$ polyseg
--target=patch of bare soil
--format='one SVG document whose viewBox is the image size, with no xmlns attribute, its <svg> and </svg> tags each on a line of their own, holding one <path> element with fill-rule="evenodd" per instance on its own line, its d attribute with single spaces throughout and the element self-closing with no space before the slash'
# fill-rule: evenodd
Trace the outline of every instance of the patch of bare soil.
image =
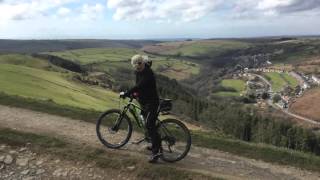
<svg viewBox="0 0 320 180">
<path fill-rule="evenodd" d="M 317 89 L 312 89 L 307 92 L 301 97 L 297 99 L 296 100 L 291 106 L 290 109 L 293 112 L 299 115 L 307 117 L 320 122 L 320 113 L 319 109 L 320 105 L 320 88 L 315 88 Z"/>
<path fill-rule="evenodd" d="M 169 51 L 177 48 L 177 46 L 169 45 L 163 46 L 165 45 L 150 45 L 143 47 L 142 50 L 149 53 L 161 54 L 163 52 Z"/>
<path fill-rule="evenodd" d="M 316 172 L 312 172 L 288 166 L 282 166 L 246 158 L 215 150 L 197 147 L 193 146 L 190 152 L 186 158 L 179 162 L 171 164 L 163 162 L 159 162 L 162 164 L 201 173 L 215 177 L 221 177 L 227 179 L 282 179 L 320 179 L 320 173 Z M 54 136 L 74 143 L 105 149 L 105 150 L 129 155 L 134 155 L 146 162 L 148 154 L 144 150 L 147 144 L 137 145 L 132 144 L 132 141 L 138 138 L 139 134 L 135 133 L 129 144 L 120 150 L 111 150 L 103 147 L 96 137 L 95 125 L 87 122 L 67 118 L 18 108 L 14 108 L 0 105 L 0 126 L 18 130 L 21 131 Z"/>
</svg>

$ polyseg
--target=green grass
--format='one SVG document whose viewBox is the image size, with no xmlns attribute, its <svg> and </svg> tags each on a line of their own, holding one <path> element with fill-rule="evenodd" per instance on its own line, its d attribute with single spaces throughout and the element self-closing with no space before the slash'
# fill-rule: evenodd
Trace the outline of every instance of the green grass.
<svg viewBox="0 0 320 180">
<path fill-rule="evenodd" d="M 52 101 L 42 100 L 37 99 L 33 98 L 27 98 L 15 95 L 8 95 L 0 92 L 0 104 L 15 107 L 23 108 L 47 113 L 52 114 L 58 115 L 66 117 L 69 117 L 73 119 L 79 119 L 92 123 L 96 123 L 96 121 L 99 116 L 102 112 L 103 111 L 92 110 L 80 108 L 72 106 L 58 104 Z M 107 110 L 107 107 L 106 109 L 103 110 Z"/>
<path fill-rule="evenodd" d="M 200 73 L 200 65 L 195 63 L 182 60 L 174 59 L 155 59 L 157 60 L 153 60 L 153 64 L 152 68 L 155 69 L 155 72 L 159 72 L 159 73 L 172 79 L 178 79 L 176 80 L 186 79 L 194 75 L 196 75 Z"/>
<path fill-rule="evenodd" d="M 89 48 L 85 49 L 73 50 L 58 52 L 53 52 L 47 53 L 45 54 L 50 54 L 56 56 L 76 62 L 82 65 L 84 65 L 94 63 L 109 62 L 128 61 L 133 55 L 138 53 L 138 50 L 126 48 Z"/>
<path fill-rule="evenodd" d="M 250 158 L 261 160 L 268 162 L 275 163 L 283 165 L 288 165 L 293 166 L 304 169 L 320 172 L 320 157 L 310 153 L 305 153 L 285 148 L 281 148 L 270 145 L 265 144 L 249 143 L 243 141 L 231 139 L 225 137 L 221 137 L 221 135 L 216 135 L 211 132 L 195 132 L 195 130 L 192 134 L 192 141 L 194 145 L 215 149 Z"/>
<path fill-rule="evenodd" d="M 36 58 L 29 55 L 15 54 L 6 54 L 4 55 L 0 55 L 0 64 L 10 64 L 22 66 L 30 67 L 38 69 L 61 72 L 66 72 L 67 70 L 61 68 L 51 64 L 49 62 L 42 59 Z"/>
<path fill-rule="evenodd" d="M 297 86 L 299 83 L 295 78 L 286 73 L 284 74 L 282 74 L 282 78 L 287 82 L 289 86 L 293 88 Z"/>
<path fill-rule="evenodd" d="M 231 88 L 237 91 L 235 92 L 222 91 L 215 93 L 214 94 L 214 95 L 221 96 L 240 96 L 240 94 L 244 92 L 246 88 L 246 85 L 244 81 L 243 80 L 235 79 L 225 79 L 221 81 L 220 85 L 227 88 Z"/>
<path fill-rule="evenodd" d="M 216 96 L 229 97 L 233 97 L 240 96 L 240 93 L 238 92 L 231 92 L 222 91 L 212 94 Z"/>
<path fill-rule="evenodd" d="M 118 68 L 132 69 L 130 62 L 130 58 L 135 54 L 139 53 L 141 54 L 143 53 L 138 50 L 126 48 L 104 48 L 100 49 L 96 48 L 86 49 L 74 50 L 59 52 L 51 52 L 46 54 L 54 55 L 78 63 L 82 65 L 86 65 L 94 63 L 93 67 L 97 70 L 106 72 L 117 71 Z M 150 58 L 153 62 L 153 68 L 156 72 L 160 66 L 165 67 L 170 66 L 167 71 L 161 72 L 161 74 L 165 75 L 173 79 L 185 79 L 191 76 L 199 73 L 200 69 L 199 65 L 191 62 L 174 59 L 166 59 L 161 57 L 155 56 L 150 56 Z"/>
<path fill-rule="evenodd" d="M 278 92 L 282 90 L 282 88 L 288 85 L 293 88 L 297 85 L 298 85 L 298 81 L 286 73 L 268 72 L 270 73 L 265 73 L 265 76 L 269 79 L 270 79 L 272 86 L 274 92 Z"/>
<path fill-rule="evenodd" d="M 222 81 L 221 84 L 222 86 L 227 87 L 233 88 L 239 92 L 244 91 L 246 87 L 245 82 L 243 80 L 233 79 L 226 79 Z"/>
<path fill-rule="evenodd" d="M 171 50 L 163 52 L 162 53 L 162 54 L 171 55 L 175 55 L 181 52 L 181 56 L 198 57 L 203 57 L 201 56 L 208 57 L 213 57 L 221 53 L 229 50 L 247 48 L 250 46 L 248 43 L 236 41 L 224 40 L 207 40 L 203 41 L 194 41 L 185 43 L 181 43 L 177 46 Z M 164 43 L 161 45 L 175 45 L 179 43 L 175 42 L 173 43 Z"/>
<path fill-rule="evenodd" d="M 92 87 L 68 80 L 70 74 L 67 73 L 51 72 L 33 68 L 7 64 L 2 64 L 0 67 L 0 91 L 10 95 L 17 95 L 25 97 L 34 98 L 40 100 L 44 100 L 56 102 L 57 104 L 66 105 L 87 109 L 104 110 L 104 109 L 114 107 L 118 99 L 116 93 L 96 87 Z"/>
</svg>

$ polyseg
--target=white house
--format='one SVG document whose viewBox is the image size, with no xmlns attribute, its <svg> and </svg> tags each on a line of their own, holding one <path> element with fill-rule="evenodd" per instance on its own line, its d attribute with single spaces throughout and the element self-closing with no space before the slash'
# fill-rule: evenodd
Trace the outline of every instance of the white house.
<svg viewBox="0 0 320 180">
<path fill-rule="evenodd" d="M 316 75 L 312 75 L 312 80 L 319 85 L 320 85 L 320 79 L 315 76 Z"/>
<path fill-rule="evenodd" d="M 307 89 L 311 87 L 310 86 L 309 84 L 305 82 L 303 85 L 303 89 Z"/>
</svg>

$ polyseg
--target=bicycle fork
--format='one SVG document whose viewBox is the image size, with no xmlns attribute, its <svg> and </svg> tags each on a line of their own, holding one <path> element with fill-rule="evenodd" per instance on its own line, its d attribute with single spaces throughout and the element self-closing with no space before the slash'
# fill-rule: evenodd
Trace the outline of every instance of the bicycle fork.
<svg viewBox="0 0 320 180">
<path fill-rule="evenodd" d="M 111 127 L 111 130 L 117 132 L 118 131 L 120 126 L 122 122 L 122 120 L 124 117 L 126 110 L 125 108 L 124 110 L 117 119 L 115 124 Z"/>
</svg>

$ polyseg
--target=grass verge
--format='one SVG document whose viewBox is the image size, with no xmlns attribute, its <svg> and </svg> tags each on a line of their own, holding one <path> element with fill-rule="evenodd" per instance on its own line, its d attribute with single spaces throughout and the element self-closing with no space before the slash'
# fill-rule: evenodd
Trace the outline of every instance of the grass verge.
<svg viewBox="0 0 320 180">
<path fill-rule="evenodd" d="M 320 157 L 310 153 L 305 153 L 284 148 L 277 147 L 270 145 L 259 143 L 250 143 L 238 140 L 224 138 L 224 137 L 215 136 L 213 133 L 201 132 L 192 132 L 193 144 L 194 145 L 200 146 L 208 148 L 216 149 L 227 152 L 237 155 L 255 159 L 262 160 L 266 162 L 277 163 L 277 164 L 294 166 L 300 168 L 320 172 Z"/>
</svg>

